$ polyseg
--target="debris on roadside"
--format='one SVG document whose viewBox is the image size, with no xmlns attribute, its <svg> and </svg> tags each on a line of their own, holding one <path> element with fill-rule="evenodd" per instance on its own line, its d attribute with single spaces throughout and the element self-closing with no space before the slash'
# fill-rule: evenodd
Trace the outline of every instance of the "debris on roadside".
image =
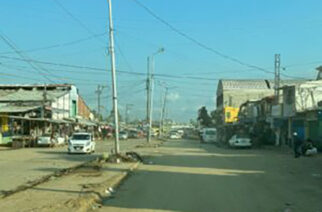
<svg viewBox="0 0 322 212">
<path fill-rule="evenodd" d="M 119 161 L 124 162 L 143 162 L 143 159 L 138 153 L 134 152 L 127 152 L 124 154 L 114 154 L 112 155 L 106 160 L 107 162 L 116 163 Z"/>
<path fill-rule="evenodd" d="M 141 144 L 134 147 L 136 148 L 156 148 L 160 147 L 163 143 L 159 143 L 161 144 Z"/>
</svg>

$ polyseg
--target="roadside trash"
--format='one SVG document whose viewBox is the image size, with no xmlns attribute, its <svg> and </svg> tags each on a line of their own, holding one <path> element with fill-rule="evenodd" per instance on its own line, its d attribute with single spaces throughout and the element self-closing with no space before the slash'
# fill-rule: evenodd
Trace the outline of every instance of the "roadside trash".
<svg viewBox="0 0 322 212">
<path fill-rule="evenodd" d="M 127 156 L 133 159 L 133 160 L 143 162 L 143 159 L 138 153 L 134 152 L 126 152 L 126 156 Z"/>
<path fill-rule="evenodd" d="M 94 210 L 102 207 L 102 206 L 103 205 L 99 204 L 96 203 L 92 205 L 92 209 Z"/>
<path fill-rule="evenodd" d="M 114 191 L 115 190 L 111 187 L 109 187 L 108 190 L 109 192 L 113 193 Z"/>
</svg>

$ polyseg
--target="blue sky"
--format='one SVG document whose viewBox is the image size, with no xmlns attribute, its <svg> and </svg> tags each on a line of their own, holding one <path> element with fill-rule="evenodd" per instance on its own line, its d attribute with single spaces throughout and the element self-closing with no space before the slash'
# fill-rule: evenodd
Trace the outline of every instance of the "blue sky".
<svg viewBox="0 0 322 212">
<path fill-rule="evenodd" d="M 321 47 L 322 28 L 321 1 L 281 0 L 262 1 L 248 0 L 229 0 L 225 1 L 205 0 L 198 2 L 190 0 L 139 0 L 158 15 L 181 31 L 210 47 L 249 64 L 255 65 L 273 71 L 274 53 L 280 53 L 282 67 L 286 67 L 285 74 L 298 77 L 315 78 L 316 74 L 314 68 L 322 64 Z M 165 47 L 165 53 L 156 56 L 155 61 L 156 73 L 207 78 L 210 80 L 182 79 L 178 78 L 156 77 L 155 102 L 155 117 L 159 117 L 159 112 L 163 88 L 158 85 L 164 83 L 171 87 L 168 108 L 168 116 L 180 121 L 185 121 L 196 117 L 198 108 L 204 104 L 212 111 L 215 106 L 214 98 L 218 79 L 223 78 L 245 79 L 250 78 L 272 78 L 272 75 L 234 63 L 202 48 L 174 32 L 154 18 L 132 0 L 113 0 L 113 8 L 115 28 L 117 70 L 129 72 L 146 72 L 146 58 L 160 47 Z M 2 0 L 0 11 L 0 33 L 9 38 L 19 50 L 24 51 L 24 55 L 35 60 L 74 65 L 96 67 L 104 69 L 110 66 L 106 53 L 108 42 L 108 34 L 93 38 L 93 34 L 101 34 L 107 31 L 108 21 L 108 6 L 106 0 L 58 0 L 75 18 L 70 17 L 54 0 Z M 2 56 L 20 58 L 1 40 L 0 45 L 0 83 L 48 83 L 44 75 L 56 82 L 67 82 L 76 84 L 89 105 L 95 109 L 96 105 L 96 97 L 94 93 L 97 84 L 110 84 L 110 72 L 96 71 L 89 69 L 79 69 L 41 64 L 50 74 L 45 72 L 41 75 L 24 62 Z M 121 113 L 126 104 L 133 104 L 131 118 L 143 118 L 145 110 L 145 76 L 118 73 L 119 96 Z M 103 95 L 103 100 L 106 111 L 111 109 L 110 88 L 105 88 Z M 59 44 L 61 46 L 39 50 L 38 48 L 46 47 Z"/>
</svg>

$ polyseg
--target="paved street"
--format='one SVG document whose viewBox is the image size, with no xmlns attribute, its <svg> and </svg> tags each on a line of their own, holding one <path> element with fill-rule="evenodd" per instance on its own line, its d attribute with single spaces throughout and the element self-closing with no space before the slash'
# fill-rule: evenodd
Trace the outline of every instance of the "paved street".
<svg viewBox="0 0 322 212">
<path fill-rule="evenodd" d="M 140 165 L 131 177 L 120 186 L 114 198 L 106 200 L 101 211 L 178 211 L 193 212 L 197 211 L 242 212 L 259 211 L 276 212 L 280 211 L 317 212 L 322 210 L 321 198 L 322 194 L 322 159 L 321 155 L 311 158 L 303 158 L 295 159 L 289 150 L 284 151 L 274 148 L 261 150 L 251 149 L 223 149 L 207 144 L 202 145 L 195 141 L 174 141 L 167 143 L 153 152 L 148 159 L 153 164 Z"/>
<path fill-rule="evenodd" d="M 0 150 L 0 169 L 4 171 L 0 171 L 0 191 L 13 189 L 28 182 L 62 169 L 72 167 L 93 159 L 105 151 L 110 152 L 113 147 L 113 140 L 103 141 L 96 142 L 96 153 L 91 155 L 76 154 L 72 155 L 67 155 L 67 146 L 54 148 L 29 148 L 13 150 Z M 121 147 L 122 151 L 131 150 L 136 146 L 145 142 L 145 140 L 136 140 L 121 140 Z"/>
</svg>

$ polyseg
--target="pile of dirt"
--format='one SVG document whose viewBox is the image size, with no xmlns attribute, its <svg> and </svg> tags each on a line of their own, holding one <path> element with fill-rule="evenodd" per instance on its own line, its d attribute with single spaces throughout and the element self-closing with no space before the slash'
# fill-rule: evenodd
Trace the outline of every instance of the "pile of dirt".
<svg viewBox="0 0 322 212">
<path fill-rule="evenodd" d="M 109 162 L 113 163 L 126 162 L 143 162 L 143 158 L 136 152 L 127 152 L 124 154 L 114 154 L 110 156 L 109 157 L 106 161 Z"/>
</svg>

